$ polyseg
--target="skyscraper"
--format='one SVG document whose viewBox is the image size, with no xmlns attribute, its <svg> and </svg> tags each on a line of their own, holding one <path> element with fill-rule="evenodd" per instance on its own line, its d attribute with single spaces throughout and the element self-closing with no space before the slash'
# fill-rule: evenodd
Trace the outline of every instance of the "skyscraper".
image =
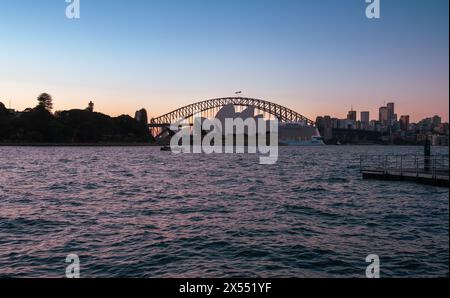
<svg viewBox="0 0 450 298">
<path fill-rule="evenodd" d="M 356 121 L 357 115 L 356 111 L 353 111 L 353 108 L 352 110 L 348 112 L 347 119 L 349 120 Z"/>
<path fill-rule="evenodd" d="M 409 127 L 410 121 L 410 116 L 408 115 L 402 115 L 400 118 L 400 129 L 403 131 L 407 131 Z"/>
<path fill-rule="evenodd" d="M 362 129 L 368 129 L 370 121 L 370 112 L 368 111 L 362 111 L 361 114 L 361 125 Z"/>
<path fill-rule="evenodd" d="M 387 104 L 387 108 L 388 114 L 387 119 L 388 125 L 392 125 L 395 120 L 395 103 L 391 103 L 393 102 Z"/>
<path fill-rule="evenodd" d="M 387 126 L 389 122 L 389 112 L 387 107 L 380 107 L 379 112 L 379 121 L 383 126 Z"/>
</svg>

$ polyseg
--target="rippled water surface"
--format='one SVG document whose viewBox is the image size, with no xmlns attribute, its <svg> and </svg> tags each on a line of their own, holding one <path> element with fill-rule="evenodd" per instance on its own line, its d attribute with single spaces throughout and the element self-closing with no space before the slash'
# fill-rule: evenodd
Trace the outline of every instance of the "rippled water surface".
<svg viewBox="0 0 450 298">
<path fill-rule="evenodd" d="M 417 153 L 423 150 L 418 147 L 343 147 L 281 148 L 279 163 L 273 166 L 259 165 L 257 155 L 174 155 L 152 147 L 52 148 L 0 147 L 0 277 L 65 277 L 66 255 L 73 253 L 80 255 L 82 277 L 365 277 L 366 255 L 377 254 L 381 257 L 381 276 L 448 276 L 449 248 L 449 189 L 399 182 L 363 181 L 359 172 L 359 154 Z M 436 149 L 448 154 L 448 148 Z"/>
</svg>

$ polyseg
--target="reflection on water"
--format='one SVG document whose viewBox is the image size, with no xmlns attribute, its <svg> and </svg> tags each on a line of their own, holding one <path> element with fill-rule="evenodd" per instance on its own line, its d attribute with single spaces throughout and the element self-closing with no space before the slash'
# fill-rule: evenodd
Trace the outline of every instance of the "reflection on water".
<svg viewBox="0 0 450 298">
<path fill-rule="evenodd" d="M 274 165 L 259 165 L 258 155 L 176 155 L 147 147 L 75 148 L 34 148 L 0 147 L 0 277 L 65 277 L 66 255 L 74 252 L 81 257 L 81 277 L 365 277 L 366 255 L 377 254 L 381 257 L 381 276 L 448 276 L 449 246 L 448 241 L 449 189 L 406 183 L 362 180 L 359 171 L 359 154 L 422 153 L 421 147 L 343 147 L 281 148 L 279 162 Z M 442 153 L 448 153 L 448 148 L 441 148 Z"/>
</svg>

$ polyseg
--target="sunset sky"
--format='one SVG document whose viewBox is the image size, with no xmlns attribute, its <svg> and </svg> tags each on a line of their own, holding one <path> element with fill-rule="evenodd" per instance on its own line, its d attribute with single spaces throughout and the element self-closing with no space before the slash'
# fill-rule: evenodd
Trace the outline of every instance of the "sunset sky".
<svg viewBox="0 0 450 298">
<path fill-rule="evenodd" d="M 72 21 L 65 17 L 65 0 L 26 0 L 16 1 L 0 0 L 0 101 L 18 110 L 34 106 L 39 93 L 48 92 L 53 96 L 55 109 L 85 108 L 90 100 L 94 101 L 96 110 L 110 115 L 131 114 L 143 107 L 153 117 L 194 102 L 211 98 L 233 96 L 235 91 L 242 90 L 243 96 L 265 99 L 284 105 L 314 120 L 317 115 L 345 116 L 352 105 L 357 111 L 370 110 L 373 119 L 378 117 L 378 107 L 385 102 L 395 101 L 398 115 L 409 114 L 414 122 L 439 113 L 448 122 L 449 98 L 449 0 L 381 0 L 381 20 L 368 20 L 365 15 L 365 0 L 110 0 L 81 0 L 81 19 Z"/>
</svg>

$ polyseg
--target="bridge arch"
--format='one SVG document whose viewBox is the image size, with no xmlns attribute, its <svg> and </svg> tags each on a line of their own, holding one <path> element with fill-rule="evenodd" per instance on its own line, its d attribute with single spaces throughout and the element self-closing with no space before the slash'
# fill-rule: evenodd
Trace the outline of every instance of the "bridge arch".
<svg viewBox="0 0 450 298">
<path fill-rule="evenodd" d="M 236 106 L 249 107 L 251 106 L 258 110 L 269 114 L 277 118 L 281 122 L 303 122 L 308 125 L 315 125 L 314 121 L 313 121 L 298 113 L 290 109 L 272 102 L 260 99 L 241 97 L 227 97 L 225 98 L 216 98 L 194 103 L 180 108 L 164 115 L 151 119 L 150 126 L 161 126 L 159 127 L 167 126 L 181 119 L 187 119 L 194 116 L 194 114 L 203 112 L 217 108 L 220 108 L 230 104 Z"/>
</svg>

